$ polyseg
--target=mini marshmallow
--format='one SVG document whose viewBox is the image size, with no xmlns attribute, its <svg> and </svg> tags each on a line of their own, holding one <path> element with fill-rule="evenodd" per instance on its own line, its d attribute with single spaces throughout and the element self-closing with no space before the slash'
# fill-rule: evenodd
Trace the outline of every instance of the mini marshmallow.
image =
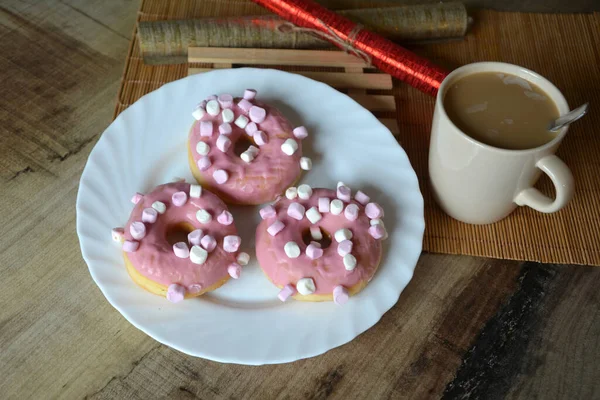
<svg viewBox="0 0 600 400">
<path fill-rule="evenodd" d="M 223 242 L 223 249 L 227 252 L 232 253 L 237 252 L 241 244 L 241 239 L 239 236 L 233 235 L 229 235 L 224 237 Z"/>
<path fill-rule="evenodd" d="M 254 122 L 250 122 L 246 125 L 245 129 L 245 133 L 246 131 L 247 135 L 252 136 L 258 131 L 258 127 L 256 123 Z"/>
<path fill-rule="evenodd" d="M 353 245 L 352 241 L 348 240 L 344 240 L 338 244 L 337 251 L 338 254 L 343 257 L 347 254 L 351 253 L 353 246 Z"/>
<path fill-rule="evenodd" d="M 323 239 L 323 237 L 321 229 L 317 226 L 310 226 L 310 233 L 313 240 L 319 241 Z"/>
<path fill-rule="evenodd" d="M 306 251 L 305 250 L 307 256 L 312 260 L 318 259 L 318 258 L 322 257 L 323 253 L 323 249 L 311 243 L 307 246 Z"/>
<path fill-rule="evenodd" d="M 243 98 L 247 100 L 251 100 L 255 98 L 257 93 L 256 90 L 252 89 L 245 89 L 245 90 L 243 94 Z"/>
<path fill-rule="evenodd" d="M 351 271 L 356 267 L 357 263 L 357 261 L 355 257 L 351 254 L 346 254 L 343 258 L 343 263 L 346 270 Z"/>
<path fill-rule="evenodd" d="M 188 246 L 185 242 L 178 242 L 173 245 L 173 251 L 175 255 L 179 258 L 187 258 L 190 256 L 190 252 Z"/>
<path fill-rule="evenodd" d="M 222 135 L 228 135 L 232 133 L 232 129 L 231 125 L 227 122 L 225 122 L 220 125 L 219 126 L 219 133 Z"/>
<path fill-rule="evenodd" d="M 142 222 L 148 223 L 152 223 L 156 222 L 158 214 L 157 210 L 153 208 L 145 208 L 142 212 Z"/>
<path fill-rule="evenodd" d="M 356 201 L 363 205 L 363 206 L 369 203 L 370 199 L 370 197 L 363 192 L 359 190 L 358 190 L 355 195 L 354 197 Z"/>
<path fill-rule="evenodd" d="M 268 143 L 268 136 L 262 131 L 256 131 L 253 136 L 253 138 L 257 145 L 262 146 Z"/>
<path fill-rule="evenodd" d="M 206 112 L 212 116 L 217 116 L 220 112 L 220 106 L 218 101 L 216 100 L 209 100 L 206 105 Z"/>
<path fill-rule="evenodd" d="M 208 169 L 212 164 L 209 157 L 205 156 L 203 156 L 198 160 L 197 165 L 200 171 L 204 171 Z"/>
<path fill-rule="evenodd" d="M 305 127 L 304 126 L 300 126 L 293 129 L 293 133 L 295 137 L 301 140 L 307 137 L 308 135 L 308 133 Z"/>
<path fill-rule="evenodd" d="M 248 113 L 253 106 L 253 105 L 251 102 L 246 99 L 243 99 L 238 102 L 238 106 L 244 111 Z"/>
<path fill-rule="evenodd" d="M 312 195 L 313 192 L 311 187 L 307 184 L 303 184 L 298 187 L 298 197 L 301 199 L 305 200 L 309 199 Z"/>
<path fill-rule="evenodd" d="M 246 152 L 251 153 L 255 158 L 259 153 L 259 148 L 253 145 L 250 145 L 246 151 Z"/>
<path fill-rule="evenodd" d="M 284 250 L 288 258 L 295 258 L 299 257 L 301 252 L 299 247 L 295 242 L 291 241 L 287 242 L 284 246 Z"/>
<path fill-rule="evenodd" d="M 199 105 L 193 110 L 192 115 L 195 118 L 193 119 L 199 120 L 203 118 L 203 117 L 206 113 L 204 109 Z"/>
<path fill-rule="evenodd" d="M 231 141 L 227 135 L 225 135 L 221 134 L 218 138 L 216 142 L 217 148 L 223 152 L 227 151 L 231 145 Z"/>
<path fill-rule="evenodd" d="M 212 216 L 208 211 L 204 209 L 201 209 L 196 212 L 196 218 L 199 222 L 204 224 L 208 223 L 212 220 Z"/>
<path fill-rule="evenodd" d="M 385 227 L 381 224 L 377 224 L 369 227 L 368 231 L 371 236 L 376 239 L 378 239 L 385 238 L 386 234 Z"/>
<path fill-rule="evenodd" d="M 206 156 L 210 151 L 210 145 L 203 141 L 199 141 L 196 146 L 196 152 L 202 156 Z"/>
<path fill-rule="evenodd" d="M 211 235 L 204 235 L 201 240 L 200 244 L 206 251 L 210 253 L 211 252 L 216 248 L 217 244 L 217 242 L 215 238 Z"/>
<path fill-rule="evenodd" d="M 294 154 L 297 150 L 298 149 L 298 145 L 296 141 L 293 139 L 289 138 L 281 145 L 281 149 L 286 155 L 290 156 Z"/>
<path fill-rule="evenodd" d="M 194 294 L 199 293 L 202 289 L 202 285 L 200 284 L 192 284 L 187 288 L 189 293 L 193 293 Z"/>
<path fill-rule="evenodd" d="M 215 180 L 217 184 L 222 184 L 226 182 L 229 178 L 227 171 L 220 169 L 218 169 L 213 172 L 213 177 Z"/>
<path fill-rule="evenodd" d="M 256 123 L 261 123 L 265 120 L 266 116 L 266 110 L 263 108 L 256 106 L 252 106 L 249 111 L 249 116 L 251 120 L 252 121 Z"/>
<path fill-rule="evenodd" d="M 203 231 L 200 229 L 196 229 L 188 234 L 187 239 L 188 239 L 188 243 L 193 246 L 197 246 L 201 244 L 201 239 L 203 236 Z"/>
<path fill-rule="evenodd" d="M 178 284 L 173 284 L 169 285 L 166 295 L 167 300 L 173 303 L 177 303 L 183 300 L 184 300 L 186 291 L 184 287 Z"/>
<path fill-rule="evenodd" d="M 337 199 L 335 199 L 330 202 L 330 211 L 333 215 L 337 215 L 341 214 L 344 208 L 344 205 L 341 200 Z"/>
<path fill-rule="evenodd" d="M 318 208 L 319 212 L 324 213 L 328 213 L 330 210 L 330 199 L 328 198 L 319 198 L 318 201 Z"/>
<path fill-rule="evenodd" d="M 185 205 L 187 201 L 188 197 L 186 193 L 182 191 L 181 191 L 174 193 L 172 196 L 172 204 L 178 207 Z"/>
<path fill-rule="evenodd" d="M 379 219 L 384 216 L 384 213 L 382 208 L 376 203 L 371 202 L 366 205 L 365 210 L 366 215 L 371 219 Z"/>
<path fill-rule="evenodd" d="M 241 267 L 240 265 L 236 263 L 233 263 L 229 265 L 227 270 L 229 275 L 234 279 L 238 279 L 240 277 L 241 273 Z"/>
<path fill-rule="evenodd" d="M 234 112 L 230 109 L 224 109 L 221 114 L 223 123 L 229 123 L 234 121 L 235 117 L 235 116 Z"/>
<path fill-rule="evenodd" d="M 217 100 L 222 108 L 227 109 L 231 108 L 233 105 L 233 96 L 229 94 L 222 94 L 220 95 L 219 95 Z"/>
<path fill-rule="evenodd" d="M 320 243 L 315 241 L 312 241 L 308 244 L 313 244 L 311 245 L 315 246 L 319 248 L 323 248 L 322 247 Z"/>
<path fill-rule="evenodd" d="M 335 304 L 340 305 L 340 306 L 345 304 L 349 299 L 349 294 L 348 290 L 344 287 L 340 285 L 339 285 L 334 288 L 333 293 L 333 299 Z"/>
<path fill-rule="evenodd" d="M 278 294 L 278 298 L 283 302 L 284 302 L 290 297 L 296 293 L 296 289 L 291 285 L 289 284 L 284 286 Z"/>
<path fill-rule="evenodd" d="M 218 215 L 217 220 L 220 224 L 225 225 L 231 225 L 233 222 L 233 217 L 231 213 L 229 211 L 225 210 L 220 214 Z"/>
<path fill-rule="evenodd" d="M 296 202 L 289 204 L 287 211 L 287 215 L 299 221 L 303 219 L 305 212 L 305 207 L 302 205 Z"/>
<path fill-rule="evenodd" d="M 349 187 L 345 185 L 341 185 L 337 187 L 337 198 L 343 201 L 348 202 L 351 200 L 351 191 Z"/>
<path fill-rule="evenodd" d="M 136 192 L 132 198 L 131 197 L 131 202 L 134 204 L 138 204 L 143 198 L 143 194 Z"/>
<path fill-rule="evenodd" d="M 265 219 L 276 216 L 276 211 L 273 205 L 268 205 L 260 209 L 259 213 L 262 219 Z"/>
<path fill-rule="evenodd" d="M 245 162 L 248 163 L 252 162 L 255 158 L 255 154 L 254 153 L 247 150 L 240 154 L 240 158 Z"/>
<path fill-rule="evenodd" d="M 280 220 L 277 220 L 267 228 L 267 232 L 272 236 L 276 236 L 279 232 L 283 230 L 285 226 Z"/>
<path fill-rule="evenodd" d="M 194 245 L 190 250 L 190 261 L 195 264 L 204 264 L 207 259 L 208 255 L 208 252 L 204 249 L 198 245 Z"/>
<path fill-rule="evenodd" d="M 117 242 L 121 242 L 121 241 L 124 236 L 124 229 L 120 227 L 116 228 L 113 228 L 111 231 L 111 236 L 113 241 Z"/>
<path fill-rule="evenodd" d="M 385 240 L 388 238 L 388 234 L 382 219 L 373 219 L 369 221 L 371 226 L 377 225 L 381 225 L 382 228 L 384 233 L 382 239 Z"/>
<path fill-rule="evenodd" d="M 297 281 L 296 286 L 296 290 L 302 295 L 308 295 L 314 293 L 316 289 L 315 284 L 312 278 L 302 278 Z"/>
<path fill-rule="evenodd" d="M 123 242 L 122 249 L 123 251 L 128 252 L 136 252 L 139 247 L 139 242 L 137 241 L 133 241 L 125 240 L 127 241 Z"/>
<path fill-rule="evenodd" d="M 218 98 L 219 97 L 215 94 L 211 95 L 209 95 L 205 101 L 207 102 L 211 100 L 217 100 Z M 206 107 L 206 104 L 205 105 Z"/>
<path fill-rule="evenodd" d="M 143 222 L 136 221 L 131 223 L 130 228 L 130 233 L 133 238 L 139 240 L 143 239 L 146 235 L 146 228 Z"/>
<path fill-rule="evenodd" d="M 205 137 L 209 137 L 212 136 L 213 132 L 213 125 L 212 121 L 201 121 L 200 124 L 200 135 Z"/>
<path fill-rule="evenodd" d="M 207 102 L 207 100 L 203 100 L 196 106 L 204 109 L 205 109 Z"/>
<path fill-rule="evenodd" d="M 159 201 L 155 201 L 152 205 L 152 208 L 158 212 L 160 214 L 164 214 L 164 213 L 166 210 L 166 205 L 163 203 Z"/>
<path fill-rule="evenodd" d="M 190 186 L 190 190 L 189 192 L 190 198 L 199 198 L 202 194 L 202 187 L 199 185 L 195 184 L 191 184 Z"/>
<path fill-rule="evenodd" d="M 306 211 L 306 216 L 309 221 L 313 224 L 314 224 L 321 220 L 322 216 L 319 212 L 316 207 L 311 207 L 310 209 Z"/>
<path fill-rule="evenodd" d="M 312 161 L 310 158 L 306 157 L 301 157 L 300 162 L 300 166 L 302 170 L 311 170 L 312 168 Z"/>
<path fill-rule="evenodd" d="M 240 252 L 237 257 L 236 259 L 237 263 L 243 266 L 247 265 L 248 264 L 250 259 L 250 255 L 249 254 L 244 252 Z"/>
<path fill-rule="evenodd" d="M 345 240 L 348 240 L 352 239 L 353 235 L 351 231 L 348 229 L 344 228 L 336 231 L 334 235 L 334 239 L 339 243 Z"/>
<path fill-rule="evenodd" d="M 345 209 L 344 212 L 345 217 L 350 221 L 355 221 L 358 217 L 359 213 L 359 209 L 358 205 L 354 204 L 348 204 Z"/>
<path fill-rule="evenodd" d="M 297 192 L 297 188 L 295 187 L 290 187 L 286 190 L 285 194 L 286 198 L 291 200 L 296 198 L 298 194 Z"/>
<path fill-rule="evenodd" d="M 249 120 L 246 116 L 242 115 L 239 115 L 237 119 L 235 120 L 234 124 L 240 128 L 243 129 L 246 127 L 249 121 Z"/>
</svg>

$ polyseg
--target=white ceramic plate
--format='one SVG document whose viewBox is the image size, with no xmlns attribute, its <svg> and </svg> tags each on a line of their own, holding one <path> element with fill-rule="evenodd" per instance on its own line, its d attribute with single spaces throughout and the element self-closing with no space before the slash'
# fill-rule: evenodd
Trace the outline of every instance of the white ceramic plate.
<svg viewBox="0 0 600 400">
<path fill-rule="evenodd" d="M 107 128 L 90 155 L 81 178 L 77 202 L 77 230 L 83 256 L 95 281 L 109 302 L 132 324 L 155 339 L 182 352 L 216 361 L 254 365 L 287 362 L 318 355 L 348 342 L 372 326 L 395 304 L 411 277 L 421 251 L 424 228 L 423 203 L 416 176 L 405 153 L 387 129 L 369 112 L 345 95 L 322 83 L 297 75 L 274 70 L 245 68 L 215 71 L 186 78 L 167 84 L 140 99 L 126 110 Z M 243 276 L 200 298 L 173 304 L 136 286 L 126 272 L 120 249 L 111 239 L 110 228 L 124 225 L 133 206 L 129 200 L 135 192 L 148 192 L 156 185 L 181 177 L 193 182 L 187 161 L 186 138 L 192 121 L 191 112 L 196 104 L 210 94 L 227 93 L 239 96 L 248 86 L 257 89 L 259 99 L 276 105 L 295 125 L 305 125 L 311 134 L 303 143 L 305 154 L 313 159 L 313 169 L 304 175 L 302 181 L 314 187 L 334 187 L 341 179 L 354 190 L 361 189 L 384 207 L 389 239 L 385 242 L 383 260 L 377 273 L 365 290 L 341 308 L 332 303 L 281 302 L 276 298 L 278 291 L 263 275 L 254 257 L 254 231 L 259 219 L 257 207 L 237 207 L 231 209 L 243 240 L 242 249 L 250 253 L 253 259 L 243 270 Z"/>
</svg>

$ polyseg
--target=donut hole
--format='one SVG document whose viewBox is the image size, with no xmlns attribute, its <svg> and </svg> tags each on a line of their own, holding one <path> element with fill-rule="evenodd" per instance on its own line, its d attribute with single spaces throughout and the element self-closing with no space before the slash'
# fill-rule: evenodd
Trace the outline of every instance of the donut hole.
<svg viewBox="0 0 600 400">
<path fill-rule="evenodd" d="M 240 157 L 242 153 L 246 151 L 251 145 L 255 145 L 255 144 L 251 139 L 251 138 L 246 135 L 241 135 L 235 143 L 234 146 L 234 152 L 236 156 Z"/>
<path fill-rule="evenodd" d="M 188 243 L 188 234 L 192 232 L 194 228 L 190 223 L 184 222 L 173 224 L 168 226 L 165 232 L 165 237 L 168 243 L 172 245 L 178 242 L 183 242 Z"/>
<path fill-rule="evenodd" d="M 320 244 L 322 249 L 326 249 L 330 246 L 332 242 L 332 238 L 330 233 L 323 229 L 324 228 L 319 227 L 322 236 L 322 240 L 317 240 L 313 239 L 309 228 L 305 229 L 302 234 L 303 241 L 307 246 L 312 242 L 316 242 Z"/>
</svg>

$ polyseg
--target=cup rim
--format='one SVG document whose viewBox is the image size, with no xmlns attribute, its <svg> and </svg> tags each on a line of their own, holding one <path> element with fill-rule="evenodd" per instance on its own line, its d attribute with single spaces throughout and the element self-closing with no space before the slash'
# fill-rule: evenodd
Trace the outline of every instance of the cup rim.
<svg viewBox="0 0 600 400">
<path fill-rule="evenodd" d="M 465 70 L 469 70 L 476 69 L 471 73 L 484 72 L 491 72 L 508 73 L 518 76 L 531 82 L 531 79 L 527 79 L 523 75 L 535 78 L 536 82 L 532 82 L 539 86 L 543 85 L 545 87 L 540 87 L 550 98 L 555 103 L 560 115 L 568 112 L 570 108 L 562 92 L 550 81 L 536 72 L 515 64 L 499 62 L 477 62 L 464 65 L 450 72 L 442 82 L 439 88 L 436 98 L 436 106 L 445 118 L 456 130 L 462 137 L 474 144 L 489 150 L 511 154 L 524 154 L 530 152 L 536 152 L 553 147 L 561 142 L 568 130 L 569 126 L 562 128 L 554 139 L 542 145 L 536 147 L 525 149 L 506 149 L 489 145 L 474 139 L 453 123 L 447 114 L 443 102 L 448 87 L 458 75 L 464 74 Z M 480 67 L 481 71 L 477 71 Z"/>
</svg>

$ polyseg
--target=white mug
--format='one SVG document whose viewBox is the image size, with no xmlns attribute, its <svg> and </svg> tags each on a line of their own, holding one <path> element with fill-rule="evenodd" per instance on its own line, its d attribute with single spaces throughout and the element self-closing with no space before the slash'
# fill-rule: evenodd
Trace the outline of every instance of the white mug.
<svg viewBox="0 0 600 400">
<path fill-rule="evenodd" d="M 432 189 L 437 202 L 445 212 L 455 219 L 472 224 L 484 224 L 496 222 L 507 216 L 518 206 L 528 206 L 538 211 L 546 213 L 556 212 L 566 205 L 574 194 L 574 182 L 570 169 L 554 154 L 567 132 L 568 127 L 563 128 L 552 141 L 536 148 L 521 150 L 508 150 L 487 145 L 472 138 L 460 130 L 449 118 L 444 108 L 444 96 L 453 83 L 466 75 L 482 72 L 497 72 L 515 75 L 535 84 L 553 100 L 557 107 L 560 115 L 567 113 L 569 108 L 564 96 L 551 82 L 534 72 L 516 65 L 496 62 L 481 62 L 463 66 L 450 73 L 441 83 L 436 99 L 432 128 L 429 155 L 429 172 Z M 533 187 L 540 176 L 542 172 L 547 173 L 556 188 L 556 197 L 552 200 Z"/>
</svg>

